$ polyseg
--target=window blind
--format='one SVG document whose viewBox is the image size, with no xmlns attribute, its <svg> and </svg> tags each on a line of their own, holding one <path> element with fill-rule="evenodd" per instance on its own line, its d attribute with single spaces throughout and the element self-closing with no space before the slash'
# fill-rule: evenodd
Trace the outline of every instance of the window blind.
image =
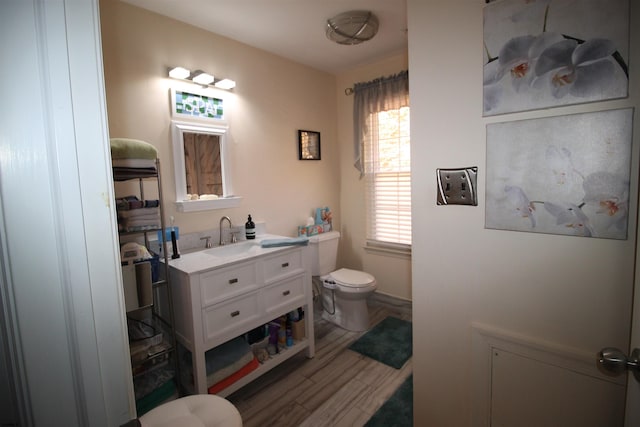
<svg viewBox="0 0 640 427">
<path fill-rule="evenodd" d="M 409 106 L 370 114 L 367 120 L 367 132 L 364 138 L 364 166 L 367 225 L 367 239 L 375 244 L 380 243 L 411 245 L 411 183 L 409 121 Z"/>
</svg>

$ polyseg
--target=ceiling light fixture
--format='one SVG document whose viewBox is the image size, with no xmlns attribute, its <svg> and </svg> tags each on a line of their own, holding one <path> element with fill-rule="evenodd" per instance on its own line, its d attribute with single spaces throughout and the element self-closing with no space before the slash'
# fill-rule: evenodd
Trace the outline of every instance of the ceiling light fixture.
<svg viewBox="0 0 640 427">
<path fill-rule="evenodd" d="M 183 80 L 198 84 L 204 87 L 208 87 L 212 85 L 218 88 L 228 90 L 235 88 L 236 82 L 233 80 L 225 78 L 219 79 L 215 79 L 214 76 L 201 70 L 197 70 L 193 72 L 183 67 L 175 67 L 173 68 L 169 68 L 168 73 L 169 77 L 180 80 Z"/>
<path fill-rule="evenodd" d="M 378 30 L 379 24 L 377 17 L 371 11 L 361 11 L 357 10 L 342 13 L 332 18 L 327 20 L 326 33 L 327 38 L 339 44 L 348 45 L 355 45 L 371 39 L 375 36 Z"/>
</svg>

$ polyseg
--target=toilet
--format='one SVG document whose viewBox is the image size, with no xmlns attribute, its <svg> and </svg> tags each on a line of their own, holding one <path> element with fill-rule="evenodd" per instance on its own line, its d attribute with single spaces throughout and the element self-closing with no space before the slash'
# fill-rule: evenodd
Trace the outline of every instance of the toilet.
<svg viewBox="0 0 640 427">
<path fill-rule="evenodd" d="M 376 280 L 372 275 L 361 271 L 343 268 L 336 270 L 338 245 L 340 233 L 336 231 L 332 231 L 309 237 L 309 251 L 311 271 L 314 283 L 321 289 L 321 297 L 323 310 L 322 317 L 327 320 L 349 331 L 364 331 L 369 329 L 369 317 L 367 303 L 367 299 L 377 289 Z"/>
</svg>

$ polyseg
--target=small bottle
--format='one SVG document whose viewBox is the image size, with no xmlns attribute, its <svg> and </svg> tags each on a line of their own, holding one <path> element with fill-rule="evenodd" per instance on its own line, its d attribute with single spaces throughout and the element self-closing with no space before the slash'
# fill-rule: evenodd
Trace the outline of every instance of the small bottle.
<svg viewBox="0 0 640 427">
<path fill-rule="evenodd" d="M 286 346 L 289 347 L 293 346 L 292 325 L 292 323 L 288 316 L 285 325 L 285 332 Z"/>
<path fill-rule="evenodd" d="M 251 215 L 248 215 L 248 219 L 245 225 L 246 239 L 250 240 L 251 239 L 255 239 L 255 225 L 252 219 Z"/>
</svg>

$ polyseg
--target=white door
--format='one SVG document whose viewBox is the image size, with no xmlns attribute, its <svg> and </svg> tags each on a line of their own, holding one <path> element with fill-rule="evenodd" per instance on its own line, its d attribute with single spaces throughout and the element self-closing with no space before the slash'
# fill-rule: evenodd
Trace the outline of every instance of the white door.
<svg viewBox="0 0 640 427">
<path fill-rule="evenodd" d="M 11 66 L 0 67 L 0 94 L 18 94 L 17 99 L 28 101 L 4 110 L 0 117 L 0 347 L 0 363 L 7 364 L 0 369 L 0 425 L 117 426 L 133 418 L 135 407 L 123 296 L 118 284 L 122 282 L 113 203 L 113 192 L 100 42 L 99 0 L 5 0 L 0 2 L 0 58 L 11 58 Z"/>
<path fill-rule="evenodd" d="M 631 334 L 629 348 L 624 351 L 613 348 L 604 349 L 599 355 L 599 363 L 607 370 L 613 372 L 617 371 L 622 375 L 627 375 L 627 392 L 625 410 L 625 427 L 635 427 L 640 426 L 640 252 L 637 247 L 636 254 L 635 279 L 634 284 L 634 297 L 631 324 Z M 635 242 L 637 246 L 640 239 Z"/>
</svg>

